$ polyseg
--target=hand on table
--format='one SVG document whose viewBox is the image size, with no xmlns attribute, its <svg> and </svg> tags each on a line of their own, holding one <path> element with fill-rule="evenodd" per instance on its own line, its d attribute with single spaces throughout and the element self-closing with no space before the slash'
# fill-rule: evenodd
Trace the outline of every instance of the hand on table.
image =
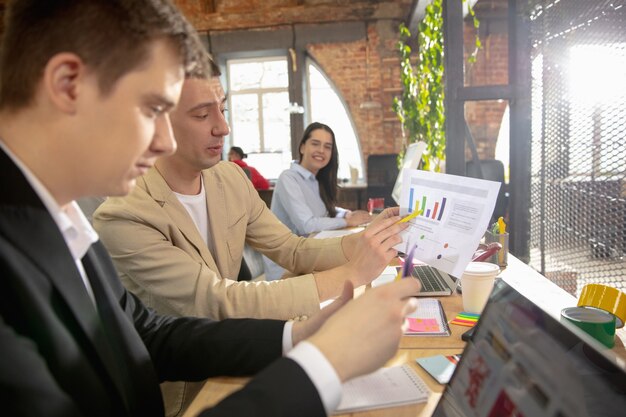
<svg viewBox="0 0 626 417">
<path fill-rule="evenodd" d="M 345 219 L 348 227 L 363 225 L 362 224 L 368 223 L 372 220 L 372 216 L 366 211 L 362 210 L 354 210 L 356 211 L 351 211 L 346 214 Z"/>
</svg>

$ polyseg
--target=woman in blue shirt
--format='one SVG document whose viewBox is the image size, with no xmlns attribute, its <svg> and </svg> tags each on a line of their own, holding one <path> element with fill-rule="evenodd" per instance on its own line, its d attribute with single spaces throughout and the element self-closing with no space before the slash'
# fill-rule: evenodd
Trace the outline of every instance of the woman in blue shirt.
<svg viewBox="0 0 626 417">
<path fill-rule="evenodd" d="M 316 122 L 308 126 L 299 145 L 299 161 L 294 161 L 289 169 L 281 173 L 276 184 L 272 199 L 271 210 L 293 233 L 303 236 L 315 232 L 359 225 L 370 221 L 371 217 L 368 212 L 360 210 L 354 211 L 346 210 L 336 206 L 337 191 L 338 152 L 334 133 L 329 126 Z M 284 271 L 279 267 L 266 262 L 266 279 L 277 279 Z"/>
</svg>

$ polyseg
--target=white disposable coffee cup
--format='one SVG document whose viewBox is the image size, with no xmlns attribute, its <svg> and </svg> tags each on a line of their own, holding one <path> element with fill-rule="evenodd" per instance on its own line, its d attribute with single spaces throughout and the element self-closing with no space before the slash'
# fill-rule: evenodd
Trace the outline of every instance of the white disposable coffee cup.
<svg viewBox="0 0 626 417">
<path fill-rule="evenodd" d="M 499 266 L 495 264 L 484 262 L 470 262 L 464 272 L 461 279 L 462 291 L 462 298 L 464 311 L 477 314 L 481 313 L 484 308 L 494 286 L 495 278 L 500 272 Z"/>
</svg>

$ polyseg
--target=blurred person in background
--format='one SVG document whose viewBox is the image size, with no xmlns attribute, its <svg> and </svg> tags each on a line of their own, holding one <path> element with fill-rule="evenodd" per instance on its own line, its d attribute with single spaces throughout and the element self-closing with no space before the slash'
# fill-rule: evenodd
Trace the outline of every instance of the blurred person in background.
<svg viewBox="0 0 626 417">
<path fill-rule="evenodd" d="M 266 190 L 270 188 L 270 184 L 268 180 L 260 174 L 258 170 L 250 166 L 246 162 L 242 160 L 248 157 L 240 147 L 232 146 L 228 154 L 228 160 L 238 165 L 246 174 L 250 179 L 255 189 L 260 190 Z"/>
</svg>

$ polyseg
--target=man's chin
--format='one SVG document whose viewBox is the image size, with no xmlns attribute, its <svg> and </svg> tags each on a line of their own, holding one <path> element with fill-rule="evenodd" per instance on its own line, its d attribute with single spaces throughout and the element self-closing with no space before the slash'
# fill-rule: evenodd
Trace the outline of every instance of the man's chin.
<svg viewBox="0 0 626 417">
<path fill-rule="evenodd" d="M 114 189 L 109 190 L 109 193 L 105 195 L 107 196 L 113 196 L 122 197 L 128 195 L 136 185 L 136 178 L 134 178 L 124 182 L 124 183 Z"/>
<path fill-rule="evenodd" d="M 208 169 L 213 167 L 218 164 L 221 160 L 221 156 L 217 156 L 219 157 L 211 157 L 206 159 L 203 164 L 203 169 Z"/>
</svg>

